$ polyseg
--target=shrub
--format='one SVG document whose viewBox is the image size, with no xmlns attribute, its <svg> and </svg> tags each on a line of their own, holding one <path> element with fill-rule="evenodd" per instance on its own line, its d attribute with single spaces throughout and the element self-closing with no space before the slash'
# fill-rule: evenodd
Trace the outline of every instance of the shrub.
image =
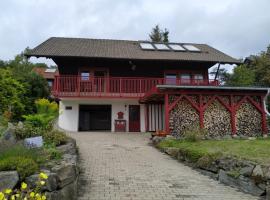
<svg viewBox="0 0 270 200">
<path fill-rule="evenodd" d="M 58 105 L 54 102 L 50 102 L 48 101 L 50 100 L 42 98 L 44 99 L 39 99 L 35 101 L 36 106 L 37 110 L 37 113 L 40 114 L 45 114 L 53 116 L 57 116 L 58 114 Z"/>
<path fill-rule="evenodd" d="M 23 117 L 25 118 L 26 122 L 26 123 L 30 124 L 34 127 L 39 127 L 44 130 L 51 130 L 52 128 L 53 121 L 55 118 L 55 116 L 46 114 L 34 114 L 30 115 L 24 115 Z"/>
<path fill-rule="evenodd" d="M 207 134 L 206 130 L 196 127 L 192 127 L 194 128 L 187 129 L 184 131 L 183 136 L 186 141 L 194 142 L 199 141 L 205 138 L 206 134 Z"/>
<path fill-rule="evenodd" d="M 42 134 L 46 131 L 41 127 L 37 126 L 34 126 L 30 123 L 26 122 L 23 127 L 17 126 L 16 126 L 15 130 L 15 134 L 18 139 L 23 139 L 31 137 L 39 136 L 44 135 Z"/>
<path fill-rule="evenodd" d="M 50 160 L 54 159 L 58 160 L 62 158 L 62 153 L 57 149 L 56 148 L 55 144 L 45 144 L 44 147 L 47 153 Z"/>
<path fill-rule="evenodd" d="M 38 164 L 32 159 L 24 157 L 16 156 L 18 157 L 8 157 L 2 160 L 0 160 L 0 171 L 11 170 L 16 170 L 19 174 L 21 179 L 23 179 L 28 176 L 34 174 L 37 170 L 38 172 Z"/>
<path fill-rule="evenodd" d="M 45 143 L 51 144 L 51 143 L 57 146 L 60 145 L 61 145 L 66 143 L 68 138 L 64 132 L 57 130 L 51 130 L 53 131 L 45 132 L 43 135 Z"/>
</svg>

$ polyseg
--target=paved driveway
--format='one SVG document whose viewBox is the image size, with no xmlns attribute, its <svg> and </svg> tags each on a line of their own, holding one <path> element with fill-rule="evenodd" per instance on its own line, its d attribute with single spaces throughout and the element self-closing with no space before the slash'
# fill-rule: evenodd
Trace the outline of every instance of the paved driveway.
<svg viewBox="0 0 270 200">
<path fill-rule="evenodd" d="M 125 199 L 140 200 L 148 200 L 152 199 L 157 200 L 162 199 L 166 200 L 177 199 L 213 199 L 217 200 L 224 199 L 232 200 L 257 199 L 257 198 L 240 192 L 233 188 L 221 184 L 178 162 L 149 145 L 149 134 L 127 133 L 81 132 L 83 133 L 71 133 L 71 136 L 75 138 L 80 149 L 81 157 L 82 172 L 79 183 L 79 200 L 86 200 L 90 199 L 101 200 Z"/>
</svg>

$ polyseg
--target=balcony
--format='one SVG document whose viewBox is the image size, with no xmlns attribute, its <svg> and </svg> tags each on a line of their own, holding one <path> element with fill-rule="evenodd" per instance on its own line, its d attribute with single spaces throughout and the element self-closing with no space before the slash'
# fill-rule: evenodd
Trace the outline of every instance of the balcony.
<svg viewBox="0 0 270 200">
<path fill-rule="evenodd" d="M 64 97 L 107 97 L 114 98 L 112 97 L 120 98 L 118 97 L 129 98 L 139 98 L 144 96 L 144 94 L 152 89 L 157 85 L 173 85 L 212 86 L 218 86 L 219 82 L 216 80 L 189 79 L 176 79 L 160 78 L 138 77 L 94 77 L 72 76 L 56 76 L 52 89 L 52 93 L 54 96 L 59 98 Z"/>
</svg>

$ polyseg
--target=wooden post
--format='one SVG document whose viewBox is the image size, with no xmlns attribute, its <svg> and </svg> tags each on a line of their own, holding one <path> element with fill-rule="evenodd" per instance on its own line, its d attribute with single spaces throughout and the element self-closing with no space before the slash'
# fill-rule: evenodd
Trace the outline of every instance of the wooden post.
<svg viewBox="0 0 270 200">
<path fill-rule="evenodd" d="M 266 114 L 264 108 L 264 98 L 265 97 L 261 96 L 261 108 L 262 122 L 262 128 L 263 136 L 267 137 L 268 133 L 268 129 L 267 125 Z"/>
<path fill-rule="evenodd" d="M 232 136 L 235 136 L 237 131 L 236 126 L 236 107 L 233 101 L 233 95 L 230 95 L 230 110 L 231 122 Z"/>
<path fill-rule="evenodd" d="M 165 97 L 165 130 L 167 134 L 170 134 L 169 115 L 169 96 L 166 92 Z"/>
</svg>

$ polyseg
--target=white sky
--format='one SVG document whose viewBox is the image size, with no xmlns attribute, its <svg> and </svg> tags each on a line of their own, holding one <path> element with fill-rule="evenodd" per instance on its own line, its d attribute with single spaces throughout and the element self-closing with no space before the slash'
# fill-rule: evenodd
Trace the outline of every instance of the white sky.
<svg viewBox="0 0 270 200">
<path fill-rule="evenodd" d="M 163 28 L 169 29 L 170 33 L 170 41 L 179 42 L 183 42 L 206 43 L 236 58 L 243 58 L 252 54 L 256 54 L 265 49 L 270 43 L 270 0 L 224 0 L 220 1 L 214 0 L 103 0 L 0 0 L 0 6 L 1 10 L 0 15 L 0 59 L 5 60 L 11 59 L 27 47 L 33 48 L 50 37 L 55 36 L 97 38 L 126 39 L 143 40 L 148 39 L 148 35 L 155 24 L 159 24 Z"/>
</svg>

